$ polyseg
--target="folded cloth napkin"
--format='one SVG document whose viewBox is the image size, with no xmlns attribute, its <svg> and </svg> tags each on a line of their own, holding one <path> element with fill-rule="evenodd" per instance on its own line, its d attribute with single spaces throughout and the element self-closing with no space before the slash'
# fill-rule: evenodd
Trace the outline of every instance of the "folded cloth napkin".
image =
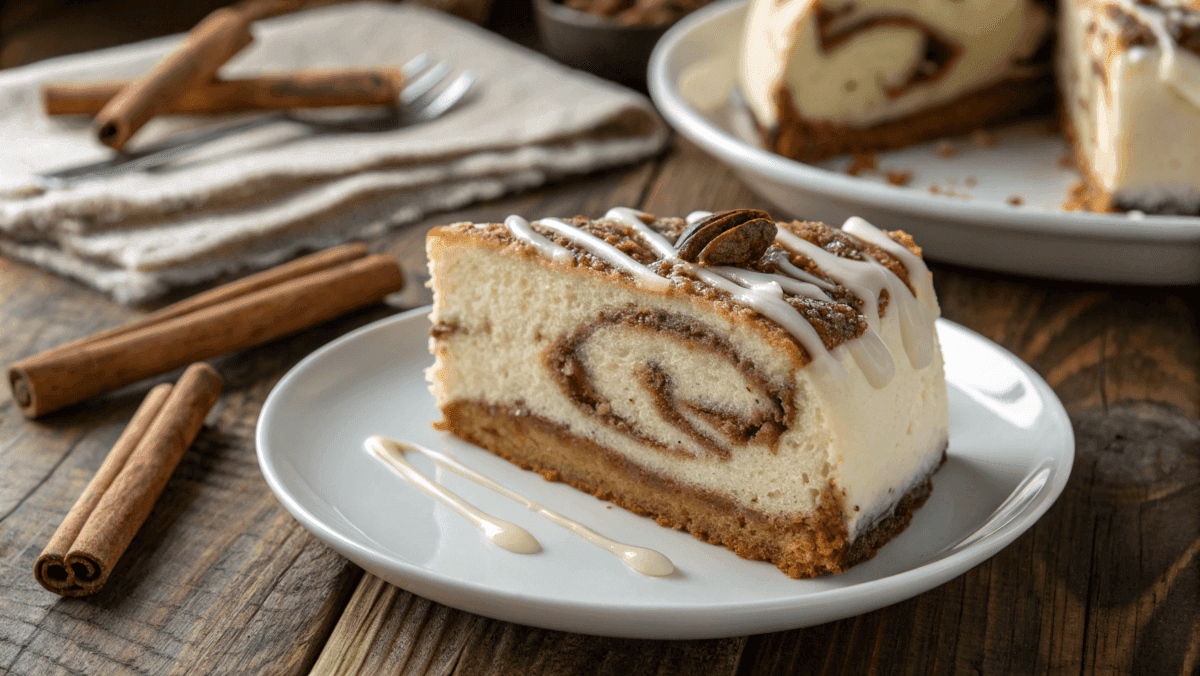
<svg viewBox="0 0 1200 676">
<path fill-rule="evenodd" d="M 254 42 L 221 70 L 223 78 L 302 69 L 399 65 L 423 53 L 479 75 L 475 89 L 455 110 L 429 123 L 383 130 L 325 133 L 320 126 L 281 117 L 277 122 L 206 145 L 153 172 L 138 172 L 57 189 L 36 189 L 33 174 L 108 158 L 113 153 L 93 139 L 86 118 L 48 118 L 41 110 L 40 89 L 45 82 L 75 82 L 135 78 L 179 44 L 178 36 L 40 63 L 0 73 L 0 253 L 80 280 L 124 302 L 142 302 L 177 286 L 272 265 L 302 252 L 375 235 L 434 213 L 539 185 L 556 178 L 636 161 L 657 152 L 665 142 L 667 131 L 645 96 L 565 67 L 464 21 L 414 5 L 364 3 L 332 6 L 256 23 Z M 156 118 L 136 136 L 131 150 L 155 145 L 188 128 L 232 122 L 226 117 Z"/>
</svg>

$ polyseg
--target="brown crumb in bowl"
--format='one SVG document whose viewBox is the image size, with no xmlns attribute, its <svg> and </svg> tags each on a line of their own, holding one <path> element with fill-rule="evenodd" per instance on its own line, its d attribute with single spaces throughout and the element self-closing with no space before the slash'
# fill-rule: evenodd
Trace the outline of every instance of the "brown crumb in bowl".
<svg viewBox="0 0 1200 676">
<path fill-rule="evenodd" d="M 902 170 L 898 171 L 892 170 L 885 170 L 885 177 L 888 183 L 898 186 L 906 186 L 913 180 L 913 172 L 910 170 Z"/>
<path fill-rule="evenodd" d="M 1021 206 L 1024 202 L 1023 196 L 1017 195 L 1013 195 L 1008 198 L 1007 203 L 1013 206 Z"/>
<path fill-rule="evenodd" d="M 938 141 L 935 146 L 935 150 L 941 157 L 948 158 L 955 156 L 957 149 L 953 142 L 944 139 Z"/>
</svg>

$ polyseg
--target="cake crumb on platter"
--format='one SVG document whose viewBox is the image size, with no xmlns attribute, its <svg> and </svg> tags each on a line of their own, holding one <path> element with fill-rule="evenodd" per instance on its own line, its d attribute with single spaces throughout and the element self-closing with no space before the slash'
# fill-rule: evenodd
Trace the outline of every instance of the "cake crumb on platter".
<svg viewBox="0 0 1200 676">
<path fill-rule="evenodd" d="M 944 158 L 950 158 L 956 155 L 957 149 L 953 142 L 945 139 L 941 139 L 935 145 L 935 149 L 938 155 Z"/>
<path fill-rule="evenodd" d="M 1084 181 L 1080 180 L 1075 182 L 1069 187 L 1067 195 L 1061 209 L 1067 211 L 1092 211 L 1089 207 L 1089 196 L 1090 192 L 1088 186 Z"/>
<path fill-rule="evenodd" d="M 846 170 L 847 174 L 856 177 L 866 172 L 876 170 L 878 166 L 878 155 L 874 153 L 854 153 L 852 162 Z"/>
<path fill-rule="evenodd" d="M 906 186 L 913 180 L 913 171 L 909 170 L 885 170 L 885 177 L 888 183 L 898 186 Z"/>
<path fill-rule="evenodd" d="M 1019 195 L 1012 195 L 1006 200 L 1009 205 L 1016 206 L 1020 206 L 1024 204 L 1024 198 Z"/>
<path fill-rule="evenodd" d="M 939 195 L 943 195 L 947 197 L 969 200 L 974 198 L 970 194 L 958 191 L 954 182 L 948 182 L 951 184 L 945 187 L 937 184 L 930 184 L 928 190 L 930 194 Z"/>
</svg>

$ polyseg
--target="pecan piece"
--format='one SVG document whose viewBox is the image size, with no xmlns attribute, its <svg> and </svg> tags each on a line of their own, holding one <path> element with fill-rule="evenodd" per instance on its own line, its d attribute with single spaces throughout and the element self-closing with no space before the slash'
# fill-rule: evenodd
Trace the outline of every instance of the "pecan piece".
<svg viewBox="0 0 1200 676">
<path fill-rule="evenodd" d="M 744 266 L 759 259 L 773 243 L 777 229 L 773 219 L 765 212 L 749 209 L 739 209 L 716 213 L 690 226 L 680 235 L 675 245 L 680 257 L 684 260 L 706 266 L 728 265 L 733 266 Z"/>
</svg>

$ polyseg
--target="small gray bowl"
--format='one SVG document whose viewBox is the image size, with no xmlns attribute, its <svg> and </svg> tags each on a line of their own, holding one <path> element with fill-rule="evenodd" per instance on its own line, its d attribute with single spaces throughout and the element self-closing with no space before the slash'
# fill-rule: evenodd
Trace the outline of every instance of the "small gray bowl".
<svg viewBox="0 0 1200 676">
<path fill-rule="evenodd" d="M 646 71 L 649 57 L 659 39 L 670 26 L 666 25 L 650 26 L 622 25 L 610 19 L 575 10 L 553 0 L 533 0 L 539 30 L 544 50 L 555 59 L 567 65 L 644 91 L 646 87 Z"/>
</svg>

